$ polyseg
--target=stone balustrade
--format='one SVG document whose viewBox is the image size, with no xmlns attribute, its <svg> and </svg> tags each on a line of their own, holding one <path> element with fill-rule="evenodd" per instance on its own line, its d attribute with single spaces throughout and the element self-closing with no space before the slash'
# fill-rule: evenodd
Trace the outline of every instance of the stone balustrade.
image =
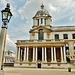
<svg viewBox="0 0 75 75">
<path fill-rule="evenodd" d="M 53 39 L 49 40 L 17 40 L 17 43 L 31 43 L 35 42 L 38 43 L 43 42 L 41 43 L 46 42 L 62 42 L 66 41 L 62 39 L 54 40 L 56 39 Z"/>
</svg>

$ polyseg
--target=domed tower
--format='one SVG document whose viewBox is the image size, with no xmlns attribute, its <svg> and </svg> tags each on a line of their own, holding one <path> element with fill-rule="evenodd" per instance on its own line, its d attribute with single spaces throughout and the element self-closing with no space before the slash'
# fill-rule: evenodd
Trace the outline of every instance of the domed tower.
<svg viewBox="0 0 75 75">
<path fill-rule="evenodd" d="M 39 11 L 38 10 L 35 16 L 33 18 L 33 28 L 38 26 L 42 26 L 49 27 L 50 29 L 51 25 L 51 20 L 52 22 L 51 17 L 46 9 L 44 9 L 44 5 L 42 3 L 41 8 Z"/>
<path fill-rule="evenodd" d="M 30 31 L 30 40 L 45 40 L 50 39 L 51 25 L 51 20 L 52 22 L 51 17 L 46 9 L 44 9 L 44 5 L 42 3 L 41 8 L 38 12 L 37 10 L 37 12 L 33 18 L 33 24 L 32 29 L 30 29 L 29 33 Z"/>
</svg>

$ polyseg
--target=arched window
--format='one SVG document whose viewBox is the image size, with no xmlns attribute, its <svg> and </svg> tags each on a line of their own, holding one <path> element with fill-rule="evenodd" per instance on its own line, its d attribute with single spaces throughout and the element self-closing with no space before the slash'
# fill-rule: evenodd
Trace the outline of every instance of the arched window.
<svg viewBox="0 0 75 75">
<path fill-rule="evenodd" d="M 74 56 L 75 54 L 75 42 L 74 44 Z"/>
<path fill-rule="evenodd" d="M 40 29 L 38 35 L 38 40 L 43 40 L 44 36 L 43 38 L 43 29 Z"/>
<path fill-rule="evenodd" d="M 70 55 L 69 50 L 69 44 L 65 44 L 66 55 Z"/>
</svg>

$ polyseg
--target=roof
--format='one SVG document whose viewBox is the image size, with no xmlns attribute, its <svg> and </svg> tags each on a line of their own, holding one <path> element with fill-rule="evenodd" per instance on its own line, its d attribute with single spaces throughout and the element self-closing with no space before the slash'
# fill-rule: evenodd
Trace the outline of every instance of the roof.
<svg viewBox="0 0 75 75">
<path fill-rule="evenodd" d="M 39 26 L 37 27 L 32 29 L 28 32 L 31 32 L 36 29 L 42 27 L 51 31 L 64 31 L 75 30 L 75 26 L 54 26 L 50 28 L 48 28 L 44 26 Z"/>
<path fill-rule="evenodd" d="M 70 30 L 75 30 L 75 26 L 56 26 L 52 27 L 52 30 L 55 31 L 62 31 L 67 30 L 65 31 Z"/>
</svg>

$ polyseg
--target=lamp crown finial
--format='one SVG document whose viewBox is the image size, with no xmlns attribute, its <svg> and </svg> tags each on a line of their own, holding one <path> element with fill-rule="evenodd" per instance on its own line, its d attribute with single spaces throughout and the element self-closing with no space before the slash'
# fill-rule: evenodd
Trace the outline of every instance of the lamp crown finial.
<svg viewBox="0 0 75 75">
<path fill-rule="evenodd" d="M 10 8 L 10 4 L 8 2 L 6 6 L 8 8 Z"/>
</svg>

